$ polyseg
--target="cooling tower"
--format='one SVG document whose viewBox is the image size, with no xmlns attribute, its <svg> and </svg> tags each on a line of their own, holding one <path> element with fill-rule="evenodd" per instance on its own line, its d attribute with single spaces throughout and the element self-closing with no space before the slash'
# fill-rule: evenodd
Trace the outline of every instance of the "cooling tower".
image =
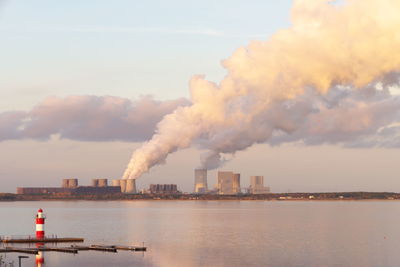
<svg viewBox="0 0 400 267">
<path fill-rule="evenodd" d="M 113 179 L 112 182 L 112 186 L 120 186 L 120 180 L 118 179 Z"/>
<path fill-rule="evenodd" d="M 121 179 L 120 182 L 121 192 L 124 193 L 125 193 L 127 184 L 127 180 L 123 179 Z"/>
<path fill-rule="evenodd" d="M 70 188 L 74 188 L 78 187 L 78 179 L 68 179 L 68 187 Z"/>
<path fill-rule="evenodd" d="M 98 187 L 99 185 L 99 179 L 92 179 L 92 186 L 94 187 Z"/>
<path fill-rule="evenodd" d="M 63 179 L 62 182 L 62 187 L 64 188 L 68 188 L 69 186 L 69 184 L 68 180 L 70 179 Z"/>
<path fill-rule="evenodd" d="M 136 185 L 135 181 L 137 180 L 133 179 L 127 179 L 126 181 L 126 185 L 125 192 L 123 193 L 131 194 L 135 194 L 136 192 Z"/>
<path fill-rule="evenodd" d="M 108 185 L 108 180 L 106 179 L 98 179 L 98 186 L 101 187 L 107 187 Z"/>
<path fill-rule="evenodd" d="M 205 193 L 208 191 L 207 178 L 207 169 L 196 169 L 195 172 L 195 185 L 194 192 L 197 193 Z"/>
</svg>

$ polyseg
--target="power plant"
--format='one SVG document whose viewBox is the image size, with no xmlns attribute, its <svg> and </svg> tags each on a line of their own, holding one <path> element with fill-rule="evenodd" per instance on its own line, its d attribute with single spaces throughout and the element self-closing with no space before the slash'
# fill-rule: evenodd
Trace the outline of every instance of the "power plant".
<svg viewBox="0 0 400 267">
<path fill-rule="evenodd" d="M 112 179 L 109 186 L 109 180 L 105 178 L 96 178 L 91 180 L 91 186 L 80 186 L 77 178 L 67 178 L 62 180 L 62 187 L 17 187 L 17 194 L 34 195 L 44 195 L 42 194 L 65 196 L 76 194 L 86 195 L 101 194 L 137 194 L 136 179 Z M 243 189 L 248 194 L 266 194 L 270 192 L 270 188 L 264 185 L 264 176 L 250 176 L 250 186 L 245 188 L 241 188 L 241 177 L 240 173 L 235 173 L 231 171 L 217 171 L 217 185 L 212 189 L 208 188 L 208 169 L 194 169 L 194 194 L 207 194 L 234 195 L 241 194 Z M 140 189 L 141 194 L 158 194 L 169 195 L 182 194 L 178 189 L 177 184 L 151 184 L 148 189 Z"/>
</svg>

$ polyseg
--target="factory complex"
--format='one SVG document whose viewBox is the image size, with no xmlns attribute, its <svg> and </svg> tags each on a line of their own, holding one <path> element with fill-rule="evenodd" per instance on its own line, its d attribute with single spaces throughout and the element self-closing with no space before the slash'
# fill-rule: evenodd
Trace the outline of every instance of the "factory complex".
<svg viewBox="0 0 400 267">
<path fill-rule="evenodd" d="M 115 179 L 111 180 L 111 185 L 109 185 L 108 180 L 104 178 L 92 179 L 90 186 L 81 186 L 76 178 L 70 179 L 63 179 L 61 187 L 17 187 L 17 194 L 24 195 L 37 195 L 41 194 L 54 195 L 99 195 L 122 194 L 152 194 L 171 195 L 182 194 L 178 189 L 177 184 L 151 184 L 148 189 L 142 189 L 138 191 L 136 187 L 136 179 Z M 248 188 L 240 187 L 241 177 L 239 173 L 235 173 L 231 171 L 218 171 L 217 176 L 217 183 L 212 190 L 208 190 L 207 169 L 196 169 L 194 172 L 194 194 L 201 194 L 228 195 L 236 195 L 244 193 L 249 194 L 265 194 L 270 192 L 270 188 L 264 186 L 264 176 L 250 176 L 250 185 Z"/>
<path fill-rule="evenodd" d="M 315 200 L 350 200 L 373 199 L 385 199 L 389 200 L 400 199 L 400 193 L 376 192 L 348 192 L 280 193 L 271 193 L 269 187 L 264 185 L 264 176 L 249 176 L 249 187 L 241 187 L 242 178 L 240 174 L 232 171 L 218 171 L 216 174 L 216 184 L 211 188 L 209 188 L 208 177 L 208 171 L 205 169 L 196 169 L 194 172 L 194 192 L 188 193 L 182 193 L 176 184 L 150 184 L 148 188 L 137 190 L 136 185 L 136 180 L 132 179 L 119 179 L 111 180 L 110 186 L 108 179 L 92 179 L 90 185 L 83 186 L 79 185 L 78 179 L 63 179 L 60 187 L 17 187 L 17 194 L 4 193 L 0 193 L 0 201 L 21 201 L 44 200 L 276 200 L 280 201 L 287 200 L 291 201 L 300 200 L 314 201 Z"/>
</svg>

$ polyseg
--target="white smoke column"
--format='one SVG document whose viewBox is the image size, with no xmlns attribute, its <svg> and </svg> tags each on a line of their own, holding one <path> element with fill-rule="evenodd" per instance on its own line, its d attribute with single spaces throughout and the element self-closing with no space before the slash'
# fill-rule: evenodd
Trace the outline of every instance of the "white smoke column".
<svg viewBox="0 0 400 267">
<path fill-rule="evenodd" d="M 320 0 L 296 0 L 292 10 L 292 27 L 278 32 L 266 41 L 253 41 L 246 47 L 239 48 L 231 57 L 222 63 L 229 73 L 219 84 L 212 83 L 199 76 L 193 78 L 190 85 L 192 106 L 177 109 L 174 113 L 166 116 L 158 125 L 156 133 L 151 140 L 135 151 L 124 174 L 124 178 L 137 178 L 153 166 L 164 162 L 169 153 L 189 146 L 196 141 L 202 147 L 211 151 L 210 155 L 215 159 L 219 153 L 234 153 L 255 144 L 267 141 L 277 132 L 294 133 L 308 121 L 308 116 L 316 112 L 313 103 L 315 97 L 327 95 L 332 89 L 341 85 L 354 90 L 366 87 L 372 83 L 376 85 L 388 75 L 400 71 L 400 35 L 398 30 L 400 26 L 400 17 L 397 12 L 400 8 L 400 1 L 388 0 L 348 0 L 338 4 L 334 1 Z M 379 125 L 368 121 L 372 118 L 365 118 L 364 127 Z M 397 100 L 393 106 L 398 107 Z"/>
</svg>

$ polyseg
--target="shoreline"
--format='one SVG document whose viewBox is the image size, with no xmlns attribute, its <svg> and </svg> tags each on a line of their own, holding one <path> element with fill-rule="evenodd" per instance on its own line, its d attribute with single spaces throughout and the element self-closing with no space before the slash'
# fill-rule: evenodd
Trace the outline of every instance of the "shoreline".
<svg viewBox="0 0 400 267">
<path fill-rule="evenodd" d="M 351 201 L 382 200 L 380 201 L 400 200 L 400 193 L 386 192 L 329 192 L 327 193 L 278 193 L 258 194 L 254 195 L 250 194 L 226 195 L 206 194 L 124 194 L 120 193 L 116 194 L 46 194 L 24 194 L 0 193 L 0 202 L 31 201 L 111 201 L 131 201 L 150 200 L 154 201 L 161 200 L 190 201 Z"/>
</svg>

